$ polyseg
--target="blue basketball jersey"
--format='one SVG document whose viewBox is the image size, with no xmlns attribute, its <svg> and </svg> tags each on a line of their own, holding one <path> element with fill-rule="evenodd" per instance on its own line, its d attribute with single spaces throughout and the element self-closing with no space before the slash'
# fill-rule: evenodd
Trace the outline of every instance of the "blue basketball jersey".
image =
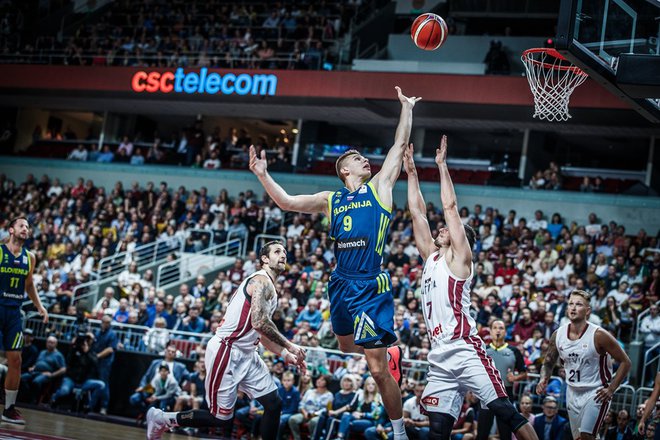
<svg viewBox="0 0 660 440">
<path fill-rule="evenodd" d="M 0 306 L 10 306 L 14 307 L 21 306 L 24 300 L 25 294 L 25 282 L 30 271 L 32 262 L 26 248 L 21 248 L 21 251 L 17 257 L 3 243 L 0 247 Z"/>
<path fill-rule="evenodd" d="M 380 267 L 389 227 L 392 216 L 391 209 L 384 206 L 371 182 L 361 185 L 356 191 L 351 192 L 345 187 L 330 194 L 328 201 L 330 217 L 329 234 L 335 245 L 335 254 L 337 261 L 336 272 L 346 277 L 363 278 L 373 276 L 380 273 Z"/>
</svg>

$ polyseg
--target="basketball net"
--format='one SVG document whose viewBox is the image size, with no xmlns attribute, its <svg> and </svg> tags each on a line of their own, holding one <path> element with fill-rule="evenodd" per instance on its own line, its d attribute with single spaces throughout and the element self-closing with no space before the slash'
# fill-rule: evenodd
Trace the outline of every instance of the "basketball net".
<svg viewBox="0 0 660 440">
<path fill-rule="evenodd" d="M 533 117 L 549 121 L 567 121 L 571 116 L 569 112 L 569 102 L 572 92 L 587 79 L 588 75 L 578 67 L 573 65 L 554 49 L 550 48 L 536 48 L 524 51 L 521 58 L 527 73 L 527 79 L 534 97 L 535 109 Z"/>
</svg>

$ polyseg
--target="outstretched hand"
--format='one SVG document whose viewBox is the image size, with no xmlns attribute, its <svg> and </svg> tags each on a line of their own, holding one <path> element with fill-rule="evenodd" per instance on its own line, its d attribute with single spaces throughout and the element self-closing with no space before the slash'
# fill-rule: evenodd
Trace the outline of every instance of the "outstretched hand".
<svg viewBox="0 0 660 440">
<path fill-rule="evenodd" d="M 249 146 L 249 168 L 255 175 L 260 176 L 265 174 L 267 169 L 267 162 L 265 149 L 261 151 L 261 157 L 259 158 L 256 153 L 254 145 Z"/>
<path fill-rule="evenodd" d="M 439 148 L 436 151 L 435 163 L 439 166 L 446 162 L 447 150 L 447 139 L 446 135 L 443 135 L 441 139 L 441 143 Z"/>
<path fill-rule="evenodd" d="M 403 159 L 404 169 L 408 175 L 412 174 L 416 172 L 416 169 L 414 159 L 414 147 L 411 142 L 404 151 L 404 157 Z"/>
<path fill-rule="evenodd" d="M 419 97 L 406 97 L 402 92 L 400 87 L 399 86 L 395 86 L 396 92 L 397 90 L 398 97 L 402 105 L 409 105 L 412 107 L 420 100 L 423 98 Z"/>
</svg>

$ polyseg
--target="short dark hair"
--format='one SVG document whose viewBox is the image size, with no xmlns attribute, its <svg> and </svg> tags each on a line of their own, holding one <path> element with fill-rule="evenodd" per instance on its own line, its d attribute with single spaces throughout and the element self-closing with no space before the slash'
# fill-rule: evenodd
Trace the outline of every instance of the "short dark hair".
<svg viewBox="0 0 660 440">
<path fill-rule="evenodd" d="M 336 169 L 336 172 L 339 178 L 344 182 L 345 180 L 340 171 L 343 165 L 344 160 L 350 156 L 356 154 L 360 154 L 357 150 L 353 149 L 349 149 L 340 156 L 337 160 L 335 165 Z"/>
<path fill-rule="evenodd" d="M 20 220 L 24 220 L 28 223 L 28 227 L 30 227 L 28 219 L 24 216 L 19 216 L 12 218 L 9 223 L 9 228 L 13 228 L 15 226 L 16 222 Z"/>
<path fill-rule="evenodd" d="M 266 243 L 262 246 L 259 252 L 259 261 L 262 262 L 261 258 L 265 256 L 267 257 L 272 247 L 276 245 L 280 245 L 284 247 L 284 245 L 281 241 L 277 240 L 273 240 Z"/>
<path fill-rule="evenodd" d="M 469 243 L 471 251 L 474 247 L 474 246 L 476 239 L 476 233 L 474 229 L 469 225 L 465 224 L 464 227 L 465 233 Z"/>
</svg>

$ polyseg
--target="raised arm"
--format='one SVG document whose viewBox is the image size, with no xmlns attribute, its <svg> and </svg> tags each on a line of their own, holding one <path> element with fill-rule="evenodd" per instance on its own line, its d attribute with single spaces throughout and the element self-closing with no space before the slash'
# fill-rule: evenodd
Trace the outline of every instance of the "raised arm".
<svg viewBox="0 0 660 440">
<path fill-rule="evenodd" d="M 559 357 L 559 353 L 556 344 L 556 340 L 557 330 L 551 336 L 541 371 L 539 382 L 536 389 L 538 395 L 544 394 L 550 377 Z"/>
<path fill-rule="evenodd" d="M 401 110 L 399 122 L 396 130 L 394 143 L 388 152 L 382 166 L 381 170 L 372 178 L 372 182 L 378 191 L 380 197 L 387 197 L 387 192 L 390 192 L 399 176 L 404 152 L 408 145 L 412 124 L 412 110 L 417 101 L 421 100 L 421 97 L 407 97 L 403 95 L 400 88 L 397 85 L 395 88 L 397 92 L 399 101 L 401 102 Z"/>
<path fill-rule="evenodd" d="M 415 151 L 412 142 L 406 149 L 404 155 L 404 167 L 408 177 L 408 205 L 412 220 L 415 243 L 422 258 L 426 260 L 436 249 L 431 232 L 427 217 L 426 205 L 421 192 L 417 173 L 413 155 Z"/>
<path fill-rule="evenodd" d="M 447 151 L 447 137 L 443 134 L 441 142 L 440 148 L 436 150 L 436 156 L 435 160 L 440 172 L 441 194 L 441 198 L 444 216 L 450 236 L 452 254 L 451 261 L 457 261 L 462 264 L 469 265 L 472 259 L 472 252 L 459 213 L 457 206 L 457 200 L 453 184 L 446 161 Z"/>
<path fill-rule="evenodd" d="M 269 174 L 267 170 L 267 165 L 266 154 L 264 150 L 261 151 L 261 158 L 257 156 L 254 146 L 250 146 L 249 151 L 250 160 L 249 165 L 250 170 L 255 174 L 268 194 L 282 210 L 306 213 L 327 213 L 328 199 L 331 191 L 324 191 L 311 195 L 289 195 Z"/>
<path fill-rule="evenodd" d="M 258 275 L 248 281 L 247 291 L 251 298 L 251 322 L 252 326 L 262 337 L 267 348 L 283 357 L 287 363 L 294 363 L 303 362 L 305 357 L 305 351 L 289 341 L 279 332 L 270 315 L 269 302 L 276 294 L 273 284 L 266 276 Z"/>
<path fill-rule="evenodd" d="M 607 353 L 616 361 L 620 364 L 614 377 L 611 382 L 607 387 L 603 387 L 598 390 L 596 394 L 596 401 L 605 403 L 609 401 L 620 385 L 626 378 L 631 368 L 631 360 L 621 347 L 616 339 L 608 332 L 602 329 L 598 329 L 595 334 L 595 342 L 597 350 L 599 354 Z"/>
</svg>

